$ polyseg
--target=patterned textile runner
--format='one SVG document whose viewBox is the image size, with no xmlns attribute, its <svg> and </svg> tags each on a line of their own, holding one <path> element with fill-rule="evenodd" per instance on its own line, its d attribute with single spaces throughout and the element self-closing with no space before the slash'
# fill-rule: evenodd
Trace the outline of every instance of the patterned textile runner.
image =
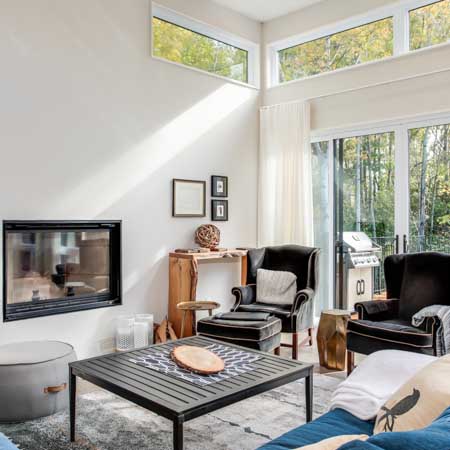
<svg viewBox="0 0 450 450">
<path fill-rule="evenodd" d="M 170 351 L 156 348 L 152 348 L 152 354 L 147 355 L 130 359 L 131 362 L 168 375 L 199 385 L 207 385 L 219 382 L 243 373 L 245 373 L 256 369 L 251 363 L 259 360 L 262 356 L 252 353 L 239 350 L 219 344 L 212 344 L 204 348 L 206 348 L 222 358 L 225 363 L 225 368 L 222 372 L 212 375 L 202 375 L 191 372 L 178 366 L 170 357 Z"/>
</svg>

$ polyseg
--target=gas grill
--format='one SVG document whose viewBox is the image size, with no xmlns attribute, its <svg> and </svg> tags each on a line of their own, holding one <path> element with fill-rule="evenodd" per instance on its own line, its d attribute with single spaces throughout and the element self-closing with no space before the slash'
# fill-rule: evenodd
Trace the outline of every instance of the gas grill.
<svg viewBox="0 0 450 450">
<path fill-rule="evenodd" d="M 373 272 L 375 267 L 379 267 L 380 263 L 379 255 L 381 254 L 381 247 L 373 242 L 364 232 L 343 232 L 344 271 L 343 288 L 343 308 L 354 312 L 354 306 L 356 302 L 371 300 L 373 297 L 373 282 L 374 276 Z"/>
</svg>

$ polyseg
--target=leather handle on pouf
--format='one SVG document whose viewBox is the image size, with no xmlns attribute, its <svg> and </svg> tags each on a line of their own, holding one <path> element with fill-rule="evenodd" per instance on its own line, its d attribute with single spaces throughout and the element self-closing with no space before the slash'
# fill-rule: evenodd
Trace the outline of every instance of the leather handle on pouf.
<svg viewBox="0 0 450 450">
<path fill-rule="evenodd" d="M 63 391 L 67 388 L 67 383 L 63 383 L 63 384 L 56 386 L 49 386 L 44 388 L 44 393 L 57 393 Z"/>
</svg>

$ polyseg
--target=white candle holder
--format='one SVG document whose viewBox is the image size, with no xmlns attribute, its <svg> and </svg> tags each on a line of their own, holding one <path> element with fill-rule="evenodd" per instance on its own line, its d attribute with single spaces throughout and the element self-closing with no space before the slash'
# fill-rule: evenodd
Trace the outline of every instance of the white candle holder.
<svg viewBox="0 0 450 450">
<path fill-rule="evenodd" d="M 134 349 L 134 324 L 135 320 L 133 316 L 119 316 L 117 320 L 116 337 L 116 350 L 120 352 L 128 351 Z"/>
</svg>

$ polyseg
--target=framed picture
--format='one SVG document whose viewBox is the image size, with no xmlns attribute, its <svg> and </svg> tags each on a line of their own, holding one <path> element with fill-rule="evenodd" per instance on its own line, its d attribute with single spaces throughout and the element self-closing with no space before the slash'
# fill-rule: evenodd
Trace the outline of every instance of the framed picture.
<svg viewBox="0 0 450 450">
<path fill-rule="evenodd" d="M 228 177 L 224 176 L 219 176 L 213 175 L 211 178 L 211 196 L 214 197 L 228 197 Z"/>
<path fill-rule="evenodd" d="M 206 213 L 206 182 L 193 180 L 173 179 L 172 213 L 173 217 L 205 217 Z"/>
<path fill-rule="evenodd" d="M 212 200 L 211 203 L 211 210 L 212 220 L 215 221 L 228 221 L 228 200 Z"/>
</svg>

